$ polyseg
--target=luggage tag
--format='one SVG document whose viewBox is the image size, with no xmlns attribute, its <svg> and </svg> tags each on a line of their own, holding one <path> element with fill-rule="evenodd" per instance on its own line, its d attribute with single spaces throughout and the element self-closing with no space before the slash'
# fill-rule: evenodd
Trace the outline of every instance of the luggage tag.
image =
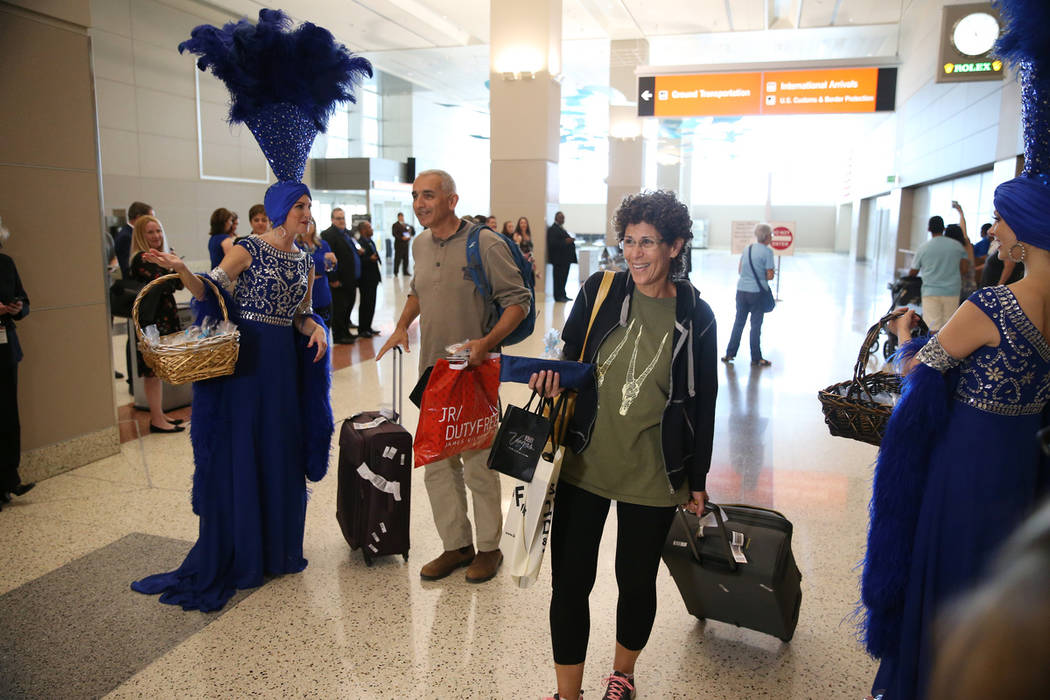
<svg viewBox="0 0 1050 700">
<path fill-rule="evenodd" d="M 696 537 L 700 538 L 704 537 L 704 528 L 709 527 L 718 528 L 718 521 L 713 510 L 718 509 L 723 523 L 727 521 L 728 517 L 725 511 L 719 505 L 708 504 L 709 510 L 699 519 Z"/>
<path fill-rule="evenodd" d="M 748 564 L 747 559 L 742 550 L 745 543 L 745 539 L 743 533 L 736 531 L 732 531 L 732 537 L 730 547 L 734 559 L 737 563 L 744 564 Z"/>
<path fill-rule="evenodd" d="M 8 343 L 7 331 L 5 327 L 0 326 L 0 345 Z"/>
</svg>

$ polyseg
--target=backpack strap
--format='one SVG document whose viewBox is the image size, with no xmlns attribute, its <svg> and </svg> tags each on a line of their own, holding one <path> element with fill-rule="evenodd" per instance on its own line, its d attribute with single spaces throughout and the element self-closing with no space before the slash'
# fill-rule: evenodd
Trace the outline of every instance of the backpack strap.
<svg viewBox="0 0 1050 700">
<path fill-rule="evenodd" d="M 480 231 L 484 228 L 490 228 L 482 224 L 474 224 L 468 234 L 466 248 L 467 270 L 476 288 L 485 300 L 492 300 L 493 290 L 484 270 L 480 250 Z"/>
</svg>

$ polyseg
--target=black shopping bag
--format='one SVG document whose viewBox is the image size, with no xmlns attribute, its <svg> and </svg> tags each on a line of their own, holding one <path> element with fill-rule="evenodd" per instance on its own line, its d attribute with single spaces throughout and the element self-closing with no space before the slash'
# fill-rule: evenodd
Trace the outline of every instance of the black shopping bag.
<svg viewBox="0 0 1050 700">
<path fill-rule="evenodd" d="M 524 408 L 511 405 L 507 406 L 498 431 L 489 453 L 487 463 L 490 468 L 524 482 L 531 482 L 540 458 L 551 433 L 551 420 L 542 414 L 543 400 L 537 402 L 536 411 L 531 406 L 538 395 L 534 392 Z"/>
</svg>

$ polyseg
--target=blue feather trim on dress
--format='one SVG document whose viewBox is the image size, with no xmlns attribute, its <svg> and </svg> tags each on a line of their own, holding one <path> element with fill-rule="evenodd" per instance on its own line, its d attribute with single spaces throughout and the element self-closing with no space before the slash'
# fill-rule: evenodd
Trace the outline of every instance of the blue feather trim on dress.
<svg viewBox="0 0 1050 700">
<path fill-rule="evenodd" d="M 214 462 L 210 449 L 220 435 L 227 432 L 225 424 L 232 420 L 231 416 L 222 416 L 220 397 L 224 380 L 220 378 L 198 381 L 193 383 L 192 421 L 190 426 L 195 468 L 192 478 L 191 505 L 194 514 L 201 515 L 200 494 L 207 492 L 207 483 L 211 466 Z M 194 314 L 194 323 L 199 326 L 206 317 L 224 318 L 218 299 L 210 285 L 205 284 L 206 299 L 200 300 L 195 297 L 191 300 L 191 309 Z M 197 277 L 211 281 L 222 297 L 231 320 L 235 319 L 237 306 L 232 296 L 216 281 L 207 275 L 201 274 Z"/>
<path fill-rule="evenodd" d="M 919 362 L 903 380 L 901 399 L 891 415 L 881 445 L 875 470 L 867 546 L 861 582 L 862 597 L 861 626 L 866 650 L 876 659 L 895 650 L 900 631 L 900 619 L 904 602 L 904 593 L 910 569 L 913 543 L 933 443 L 947 420 L 949 396 L 948 389 L 949 380 L 938 371 Z M 930 335 L 906 343 L 897 351 L 896 362 L 904 364 L 929 341 Z"/>
<path fill-rule="evenodd" d="M 299 332 L 296 343 L 300 366 L 300 380 L 302 389 L 300 393 L 301 413 L 304 422 L 303 437 L 303 471 L 310 481 L 320 481 L 326 474 L 329 464 L 330 448 L 334 427 L 334 422 L 330 399 L 331 375 L 331 350 L 327 348 L 323 359 L 314 363 L 316 349 L 307 347 L 308 338 Z M 311 318 L 321 327 L 327 329 L 321 317 L 315 314 Z"/>
</svg>

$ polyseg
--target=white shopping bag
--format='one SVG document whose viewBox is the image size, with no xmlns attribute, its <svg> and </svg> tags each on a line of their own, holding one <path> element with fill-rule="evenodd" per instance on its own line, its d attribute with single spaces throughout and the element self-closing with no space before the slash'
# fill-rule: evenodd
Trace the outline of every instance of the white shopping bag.
<svg viewBox="0 0 1050 700">
<path fill-rule="evenodd" d="M 562 460 L 563 448 L 559 448 L 553 463 L 541 460 L 537 466 L 533 479 L 530 483 L 516 482 L 504 524 L 500 547 L 505 556 L 504 567 L 520 588 L 527 588 L 537 579 L 547 544 L 553 515 L 554 497 Z"/>
</svg>

